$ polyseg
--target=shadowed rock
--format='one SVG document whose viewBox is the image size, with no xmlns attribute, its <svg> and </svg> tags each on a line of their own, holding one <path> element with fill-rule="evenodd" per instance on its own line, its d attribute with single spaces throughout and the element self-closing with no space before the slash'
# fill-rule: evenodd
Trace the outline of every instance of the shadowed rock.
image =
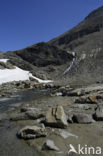
<svg viewBox="0 0 103 156">
<path fill-rule="evenodd" d="M 77 114 L 73 115 L 73 122 L 84 124 L 89 124 L 93 122 L 92 116 L 88 114 L 83 114 L 85 113 L 81 114 L 83 113 L 79 114 Z"/>
</svg>

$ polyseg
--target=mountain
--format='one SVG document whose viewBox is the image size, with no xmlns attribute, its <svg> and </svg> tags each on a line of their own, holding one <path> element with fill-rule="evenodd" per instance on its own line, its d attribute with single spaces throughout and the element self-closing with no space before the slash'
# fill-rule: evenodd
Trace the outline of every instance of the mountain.
<svg viewBox="0 0 103 156">
<path fill-rule="evenodd" d="M 32 46 L 22 49 L 23 50 L 10 51 L 4 54 L 3 58 L 9 58 L 10 63 L 23 69 L 31 71 L 33 75 L 39 77 L 42 75 L 47 75 L 45 76 L 56 81 L 56 79 L 58 83 L 68 84 L 69 83 L 81 84 L 84 83 L 90 83 L 99 82 L 103 81 L 103 27 L 103 6 L 99 8 L 90 13 L 85 19 L 76 26 L 58 37 L 53 39 L 47 43 L 44 42 L 32 45 Z"/>
<path fill-rule="evenodd" d="M 67 51 L 63 50 L 60 49 L 55 46 L 51 45 L 50 45 L 47 43 L 42 42 L 28 47 L 21 50 L 14 51 L 10 51 L 4 54 L 5 58 L 8 58 L 10 63 L 11 63 L 16 66 L 24 70 L 29 70 L 35 76 L 40 77 L 41 75 L 45 75 L 50 78 L 53 79 L 53 76 L 54 78 L 56 73 L 56 77 L 59 73 L 60 74 L 62 68 L 60 67 L 65 66 L 65 64 L 71 61 L 73 57 L 71 54 L 67 53 Z M 57 68 L 59 70 L 56 72 Z"/>
<path fill-rule="evenodd" d="M 54 40 L 49 41 L 49 44 L 59 47 L 60 49 L 64 49 L 68 51 L 69 52 L 71 51 L 75 53 L 76 59 L 75 64 L 71 71 L 72 72 L 69 72 L 67 76 L 69 80 L 72 74 L 72 78 L 73 80 L 73 76 L 75 80 L 82 81 L 87 81 L 89 82 L 94 81 L 92 82 L 98 81 L 102 81 L 103 77 L 103 35 L 103 6 L 99 8 L 90 13 L 84 20 L 72 29 L 63 34 L 58 37 L 53 39 Z"/>
<path fill-rule="evenodd" d="M 79 47 L 83 45 L 84 46 L 88 40 L 89 38 L 93 40 L 94 43 L 94 37 L 94 36 L 99 37 L 97 38 L 95 38 L 95 41 L 99 40 L 97 39 L 100 38 L 101 40 L 101 35 L 100 35 L 102 31 L 103 27 L 103 7 L 101 7 L 91 13 L 80 23 L 75 27 L 67 32 L 56 38 L 48 42 L 51 44 L 59 47 L 60 48 L 70 50 L 79 49 L 76 47 Z"/>
</svg>

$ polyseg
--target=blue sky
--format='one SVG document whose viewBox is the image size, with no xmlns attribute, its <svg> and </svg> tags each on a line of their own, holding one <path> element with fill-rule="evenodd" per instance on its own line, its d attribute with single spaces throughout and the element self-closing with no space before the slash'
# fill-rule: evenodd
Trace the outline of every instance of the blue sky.
<svg viewBox="0 0 103 156">
<path fill-rule="evenodd" d="M 36 43 L 39 42 L 43 41 L 47 41 L 67 31 L 73 27 L 85 18 L 90 12 L 99 7 L 103 5 L 103 0 L 0 0 L 0 51 L 6 51 L 20 49 Z"/>
</svg>

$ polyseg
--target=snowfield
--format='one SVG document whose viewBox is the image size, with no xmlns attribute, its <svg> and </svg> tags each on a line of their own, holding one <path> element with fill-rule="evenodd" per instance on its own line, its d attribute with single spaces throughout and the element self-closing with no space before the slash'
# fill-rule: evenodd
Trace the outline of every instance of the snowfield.
<svg viewBox="0 0 103 156">
<path fill-rule="evenodd" d="M 49 80 L 43 80 L 38 78 L 34 76 L 28 71 L 23 70 L 17 67 L 14 68 L 16 69 L 0 69 L 0 84 L 1 84 L 14 81 L 22 81 L 29 80 L 30 76 L 31 77 L 38 81 L 38 83 L 49 83 L 53 81 Z M 0 62 L 3 62 L 5 63 L 9 60 L 7 59 L 0 59 Z"/>
<path fill-rule="evenodd" d="M 0 62 L 7 63 L 7 61 L 10 59 L 0 59 Z"/>
</svg>

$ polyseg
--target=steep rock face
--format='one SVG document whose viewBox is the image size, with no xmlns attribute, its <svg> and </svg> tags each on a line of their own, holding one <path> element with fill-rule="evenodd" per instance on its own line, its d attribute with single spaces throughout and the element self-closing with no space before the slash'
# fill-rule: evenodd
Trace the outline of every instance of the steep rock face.
<svg viewBox="0 0 103 156">
<path fill-rule="evenodd" d="M 91 82 L 102 81 L 103 74 L 102 70 L 103 66 L 103 6 L 95 10 L 91 13 L 79 24 L 75 27 L 69 31 L 58 37 L 50 41 L 49 44 L 51 44 L 63 49 L 67 50 L 69 52 L 74 52 L 76 57 L 75 62 L 70 72 L 67 74 L 66 78 L 67 82 L 71 77 L 72 80 L 80 82 L 84 81 Z"/>
</svg>

